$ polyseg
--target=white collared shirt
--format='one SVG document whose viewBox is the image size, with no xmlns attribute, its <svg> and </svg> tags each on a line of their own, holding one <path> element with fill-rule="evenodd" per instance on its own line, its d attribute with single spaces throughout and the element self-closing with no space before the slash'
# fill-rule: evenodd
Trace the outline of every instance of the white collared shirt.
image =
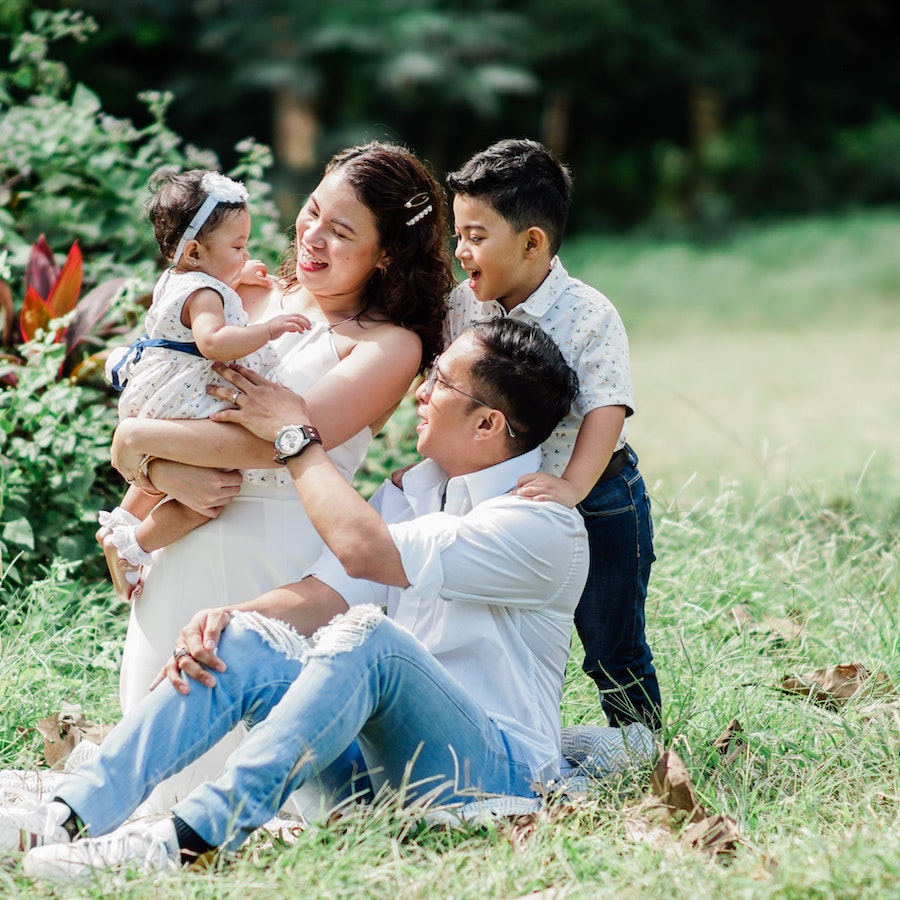
<svg viewBox="0 0 900 900">
<path fill-rule="evenodd" d="M 520 475 L 536 471 L 541 459 L 538 449 L 487 469 L 449 479 L 435 462 L 427 460 L 406 473 L 402 491 L 387 481 L 370 501 L 388 524 L 410 586 L 402 590 L 348 577 L 336 559 L 328 552 L 308 571 L 340 593 L 350 606 L 367 603 L 386 607 L 390 616 L 411 632 L 504 730 L 527 749 L 534 779 L 544 783 L 558 776 L 561 696 L 572 631 L 573 615 L 587 576 L 588 548 L 581 514 L 556 503 L 526 500 L 510 494 Z"/>
<path fill-rule="evenodd" d="M 579 429 L 586 413 L 596 408 L 617 405 L 626 406 L 626 416 L 633 414 L 634 406 L 628 340 L 622 320 L 612 303 L 600 292 L 568 274 L 557 256 L 553 258 L 549 274 L 534 293 L 510 312 L 507 317 L 536 325 L 551 337 L 578 378 L 579 394 L 569 413 L 542 446 L 543 458 L 542 470 L 560 477 L 570 460 Z M 482 302 L 476 298 L 466 281 L 456 286 L 450 297 L 445 334 L 445 346 L 474 324 L 506 316 L 504 307 L 497 301 Z M 627 420 L 618 439 L 615 450 L 625 445 L 627 433 Z"/>
</svg>

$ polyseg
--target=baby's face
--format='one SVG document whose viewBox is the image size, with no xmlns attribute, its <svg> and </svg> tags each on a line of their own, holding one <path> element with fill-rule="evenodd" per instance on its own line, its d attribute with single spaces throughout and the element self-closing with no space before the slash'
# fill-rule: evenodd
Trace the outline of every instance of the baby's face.
<svg viewBox="0 0 900 900">
<path fill-rule="evenodd" d="M 240 283 L 241 270 L 250 257 L 247 248 L 251 227 L 251 218 L 247 209 L 239 209 L 224 217 L 212 233 L 199 241 L 199 253 L 200 270 L 216 278 L 232 288 Z"/>
</svg>

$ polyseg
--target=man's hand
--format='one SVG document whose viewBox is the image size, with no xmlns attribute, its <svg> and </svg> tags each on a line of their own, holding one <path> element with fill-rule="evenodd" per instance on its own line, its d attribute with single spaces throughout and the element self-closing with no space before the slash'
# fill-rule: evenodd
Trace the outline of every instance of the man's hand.
<svg viewBox="0 0 900 900">
<path fill-rule="evenodd" d="M 553 501 L 573 509 L 583 498 L 578 495 L 578 491 L 565 479 L 542 473 L 533 473 L 519 477 L 515 494 L 521 497 L 539 501 Z"/>
<path fill-rule="evenodd" d="M 224 607 L 200 610 L 181 631 L 175 651 L 151 685 L 151 690 L 167 678 L 178 693 L 189 694 L 190 687 L 184 675 L 210 688 L 215 686 L 216 680 L 212 672 L 224 672 L 227 665 L 215 654 L 222 632 L 232 617 L 231 610 Z"/>
<path fill-rule="evenodd" d="M 237 423 L 264 440 L 273 441 L 279 430 L 287 424 L 310 424 L 309 413 L 304 399 L 284 386 L 268 380 L 246 367 L 216 363 L 213 368 L 232 387 L 211 385 L 207 387 L 207 393 L 233 404 L 236 408 L 214 413 L 210 418 L 219 422 Z"/>
</svg>

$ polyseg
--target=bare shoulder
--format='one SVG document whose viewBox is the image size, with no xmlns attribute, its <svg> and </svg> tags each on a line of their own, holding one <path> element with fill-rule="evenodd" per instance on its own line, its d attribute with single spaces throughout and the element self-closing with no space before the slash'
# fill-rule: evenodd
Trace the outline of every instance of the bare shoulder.
<svg viewBox="0 0 900 900">
<path fill-rule="evenodd" d="M 422 344 L 420 337 L 411 330 L 383 319 L 368 317 L 353 323 L 354 327 L 343 335 L 335 335 L 336 340 L 345 343 L 340 356 L 353 352 L 358 356 L 376 355 L 389 358 L 399 363 L 414 363 L 417 370 L 421 358 Z"/>
</svg>

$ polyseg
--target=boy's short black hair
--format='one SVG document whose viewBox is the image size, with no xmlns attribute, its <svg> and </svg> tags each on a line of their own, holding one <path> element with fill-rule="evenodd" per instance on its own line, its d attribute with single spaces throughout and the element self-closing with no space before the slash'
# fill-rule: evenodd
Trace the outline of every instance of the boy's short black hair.
<svg viewBox="0 0 900 900">
<path fill-rule="evenodd" d="M 556 254 L 562 241 L 571 200 L 572 178 L 568 168 L 556 159 L 544 145 L 530 139 L 505 139 L 476 154 L 460 169 L 447 175 L 446 183 L 454 193 L 483 199 L 519 233 L 532 226 L 541 227 L 549 237 L 551 254 Z"/>
</svg>

